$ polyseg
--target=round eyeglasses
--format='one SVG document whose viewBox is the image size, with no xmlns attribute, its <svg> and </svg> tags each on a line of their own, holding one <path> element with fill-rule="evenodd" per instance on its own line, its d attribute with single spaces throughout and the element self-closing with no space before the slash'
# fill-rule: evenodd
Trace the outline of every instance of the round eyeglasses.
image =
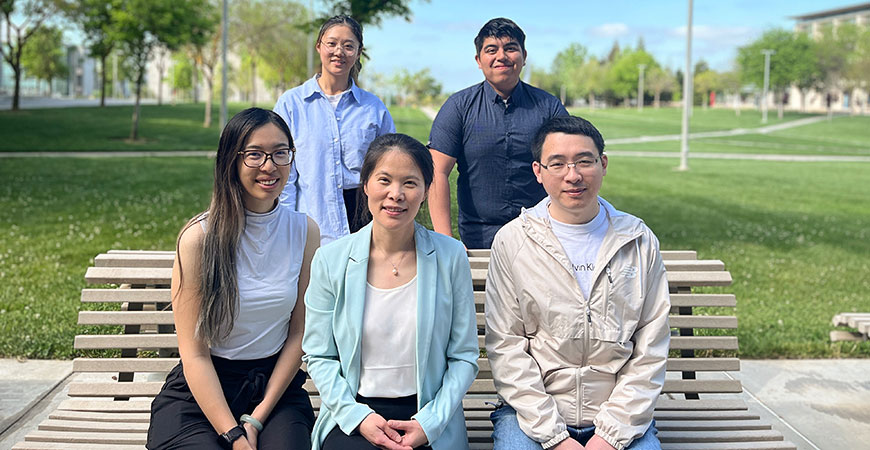
<svg viewBox="0 0 870 450">
<path fill-rule="evenodd" d="M 244 165 L 250 168 L 261 168 L 270 158 L 275 166 L 286 166 L 291 164 L 295 158 L 295 148 L 288 150 L 279 150 L 269 153 L 263 151 L 255 150 L 239 151 L 238 154 L 242 156 Z"/>
<path fill-rule="evenodd" d="M 599 161 L 599 157 L 593 158 L 583 158 L 571 163 L 559 162 L 555 162 L 545 165 L 543 163 L 539 163 L 541 167 L 548 170 L 553 176 L 564 176 L 568 173 L 568 169 L 572 168 L 578 173 L 591 168 Z"/>
</svg>

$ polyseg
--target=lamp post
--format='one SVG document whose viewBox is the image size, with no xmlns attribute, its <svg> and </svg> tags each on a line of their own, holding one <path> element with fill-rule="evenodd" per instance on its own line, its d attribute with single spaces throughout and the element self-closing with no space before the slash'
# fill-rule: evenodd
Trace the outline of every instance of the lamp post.
<svg viewBox="0 0 870 450">
<path fill-rule="evenodd" d="M 639 112 L 643 110 L 644 90 L 643 88 L 644 84 L 644 73 L 646 64 L 638 64 L 639 72 L 638 86 L 638 90 L 637 99 L 638 99 L 637 108 Z"/>
<path fill-rule="evenodd" d="M 681 154 L 679 170 L 684 171 L 688 170 L 688 160 L 689 146 L 688 142 L 689 126 L 689 110 L 692 100 L 692 72 L 691 59 L 692 25 L 693 0 L 688 0 L 687 40 L 685 67 L 683 83 L 683 106 L 681 136 Z"/>
<path fill-rule="evenodd" d="M 306 39 L 307 43 L 306 64 L 306 78 L 312 76 L 314 72 L 313 52 L 314 50 L 314 40 L 312 24 L 313 20 L 313 0 L 309 0 L 309 6 L 307 14 L 308 22 L 309 22 L 307 35 Z"/>
<path fill-rule="evenodd" d="M 770 49 L 765 49 L 761 51 L 765 58 L 764 74 L 763 87 L 763 93 L 761 102 L 762 112 L 762 124 L 766 124 L 768 121 L 768 110 L 767 106 L 768 100 L 769 76 L 770 60 L 770 56 L 776 52 Z"/>
<path fill-rule="evenodd" d="M 219 129 L 222 131 L 226 124 L 228 119 L 227 114 L 227 88 L 228 84 L 227 55 L 228 25 L 228 0 L 223 0 L 222 11 L 222 40 L 221 44 L 222 52 L 221 58 L 222 64 L 222 73 L 221 102 L 219 122 L 220 122 Z"/>
</svg>

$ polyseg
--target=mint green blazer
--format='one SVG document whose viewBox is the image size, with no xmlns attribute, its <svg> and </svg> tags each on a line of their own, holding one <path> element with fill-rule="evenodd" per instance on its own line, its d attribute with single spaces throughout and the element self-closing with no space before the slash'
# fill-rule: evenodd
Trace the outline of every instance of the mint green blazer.
<svg viewBox="0 0 870 450">
<path fill-rule="evenodd" d="M 477 374 L 479 353 L 473 292 L 469 262 L 463 246 L 460 242 L 415 224 L 415 235 L 417 266 L 417 337 L 416 348 L 418 412 L 413 416 L 421 425 L 433 449 L 468 449 L 468 442 L 462 400 Z M 351 434 L 372 410 L 366 405 L 355 402 L 360 374 L 361 336 L 372 227 L 371 223 L 358 232 L 335 241 L 319 249 L 313 258 L 310 281 L 305 297 L 306 312 L 303 348 L 308 371 L 320 394 L 321 405 L 312 436 L 313 449 L 318 450 L 327 434 L 337 425 L 345 434 Z"/>
</svg>

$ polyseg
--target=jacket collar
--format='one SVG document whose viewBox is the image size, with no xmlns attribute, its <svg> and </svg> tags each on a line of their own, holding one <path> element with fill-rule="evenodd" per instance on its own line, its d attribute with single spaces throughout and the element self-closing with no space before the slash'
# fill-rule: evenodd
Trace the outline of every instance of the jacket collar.
<svg viewBox="0 0 870 450">
<path fill-rule="evenodd" d="M 599 196 L 597 200 L 606 213 L 608 228 L 601 246 L 592 279 L 596 279 L 607 263 L 616 253 L 622 247 L 640 237 L 643 232 L 643 222 L 636 217 L 616 209 L 608 202 Z M 549 195 L 531 209 L 522 208 L 520 215 L 524 232 L 542 247 L 568 271 L 573 277 L 573 270 L 569 259 L 558 239 L 552 231 L 548 209 L 550 201 Z"/>
<path fill-rule="evenodd" d="M 525 83 L 520 79 L 511 94 L 508 101 L 508 105 L 521 106 L 526 98 L 526 94 Z M 484 80 L 483 84 L 484 98 L 491 103 L 502 103 L 503 100 L 488 81 Z"/>
</svg>

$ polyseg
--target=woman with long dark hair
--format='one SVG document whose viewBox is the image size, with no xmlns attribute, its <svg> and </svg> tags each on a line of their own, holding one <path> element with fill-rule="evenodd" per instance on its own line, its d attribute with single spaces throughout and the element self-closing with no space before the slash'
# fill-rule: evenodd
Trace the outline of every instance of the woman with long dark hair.
<svg viewBox="0 0 870 450">
<path fill-rule="evenodd" d="M 350 16 L 340 15 L 331 18 L 322 25 L 315 46 L 320 58 L 320 66 L 317 74 L 303 84 L 284 93 L 277 102 L 274 109 L 287 123 L 296 141 L 298 157 L 291 170 L 289 180 L 281 197 L 281 203 L 311 216 L 319 226 L 324 244 L 359 229 L 357 200 L 360 183 L 360 168 L 366 151 L 375 137 L 395 131 L 394 123 L 387 109 L 378 97 L 358 87 L 357 80 L 364 51 L 362 26 Z"/>
<path fill-rule="evenodd" d="M 314 416 L 307 392 L 302 388 L 306 375 L 300 370 L 304 321 L 303 297 L 308 285 L 310 262 L 320 240 L 317 225 L 305 215 L 280 206 L 277 199 L 288 177 L 295 152 L 292 136 L 283 120 L 274 112 L 252 107 L 234 116 L 223 130 L 215 162 L 213 195 L 208 209 L 188 222 L 178 237 L 171 284 L 172 305 L 181 361 L 168 375 L 163 388 L 153 402 L 147 444 L 148 449 L 204 448 L 263 449 L 309 448 Z"/>
<path fill-rule="evenodd" d="M 321 409 L 312 436 L 313 449 L 333 450 L 382 448 L 396 450 L 423 448 L 458 450 L 469 446 L 461 400 L 477 374 L 478 342 L 470 267 L 463 245 L 454 239 L 426 229 L 414 220 L 433 180 L 433 163 L 428 149 L 415 139 L 401 134 L 387 134 L 374 140 L 362 164 L 361 179 L 371 223 L 358 232 L 320 248 L 312 263 L 311 283 L 306 295 L 306 332 L 302 343 L 309 372 L 321 396 Z"/>
</svg>

